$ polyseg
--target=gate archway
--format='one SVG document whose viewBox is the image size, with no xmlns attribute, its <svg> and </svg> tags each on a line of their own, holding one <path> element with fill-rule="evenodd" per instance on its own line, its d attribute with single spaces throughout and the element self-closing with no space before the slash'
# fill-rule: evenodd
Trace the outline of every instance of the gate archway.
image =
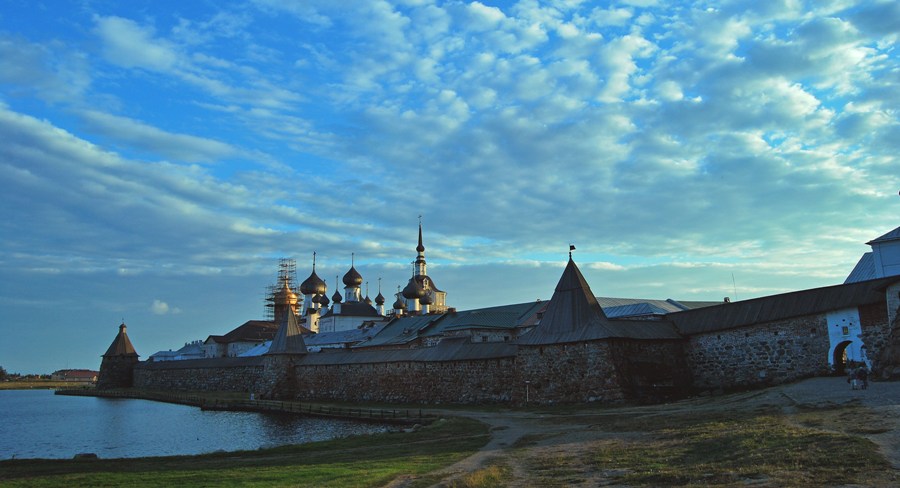
<svg viewBox="0 0 900 488">
<path fill-rule="evenodd" d="M 842 374 L 846 373 L 847 359 L 846 349 L 853 341 L 843 341 L 835 346 L 832 359 L 833 370 L 837 374 Z"/>
</svg>

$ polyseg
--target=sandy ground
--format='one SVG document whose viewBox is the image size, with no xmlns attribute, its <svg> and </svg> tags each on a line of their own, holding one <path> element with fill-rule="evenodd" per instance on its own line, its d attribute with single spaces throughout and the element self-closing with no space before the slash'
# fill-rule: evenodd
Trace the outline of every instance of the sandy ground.
<svg viewBox="0 0 900 488">
<path fill-rule="evenodd" d="M 633 413 L 637 415 L 655 415 L 687 411 L 696 412 L 707 409 L 711 411 L 780 408 L 788 414 L 802 406 L 818 407 L 865 406 L 870 414 L 866 418 L 854 420 L 873 433 L 864 435 L 876 443 L 895 469 L 900 470 L 900 382 L 871 382 L 868 390 L 851 390 L 843 378 L 829 377 L 811 379 L 796 383 L 767 389 L 714 397 L 703 397 L 662 405 L 628 407 L 606 410 L 610 415 Z M 507 486 L 519 487 L 540 486 L 540 481 L 531 478 L 523 463 L 523 459 L 577 459 L 579 452 L 590 450 L 593 443 L 599 440 L 620 437 L 624 434 L 604 432 L 585 418 L 597 419 L 598 411 L 592 410 L 587 418 L 571 412 L 564 414 L 542 414 L 523 412 L 487 412 L 454 410 L 439 412 L 449 416 L 465 416 L 484 422 L 491 426 L 491 441 L 472 456 L 433 474 L 441 478 L 435 487 L 446 487 L 462 477 L 498 460 L 511 468 L 513 481 Z M 616 473 L 591 472 L 582 466 L 565 466 L 577 472 L 579 481 L 572 486 L 613 486 Z M 401 478 L 388 485 L 393 488 L 404 487 L 412 481 L 407 478 Z M 528 447 L 514 449 L 516 442 L 526 437 L 537 442 L 528 442 Z M 753 480 L 747 480 L 746 484 L 753 485 Z"/>
</svg>

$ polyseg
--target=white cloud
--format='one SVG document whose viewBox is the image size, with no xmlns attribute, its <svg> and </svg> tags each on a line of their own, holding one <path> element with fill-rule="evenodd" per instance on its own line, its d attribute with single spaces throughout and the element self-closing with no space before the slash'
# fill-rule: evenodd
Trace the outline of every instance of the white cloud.
<svg viewBox="0 0 900 488">
<path fill-rule="evenodd" d="M 126 144 L 176 160 L 192 162 L 212 162 L 236 156 L 240 153 L 238 149 L 226 143 L 195 136 L 170 133 L 132 119 L 91 110 L 85 110 L 80 114 L 91 129 L 111 138 L 115 141 Z"/>
<path fill-rule="evenodd" d="M 106 17 L 96 16 L 96 31 L 103 43 L 104 53 L 108 61 L 124 67 L 142 68 L 157 71 L 168 71 L 174 68 L 178 62 L 179 56 L 174 45 L 164 40 L 156 38 L 153 29 L 139 25 L 132 20 L 114 16 Z"/>
<path fill-rule="evenodd" d="M 150 308 L 153 314 L 158 315 L 180 314 L 181 310 L 176 307 L 172 307 L 167 303 L 161 300 L 155 299 L 152 304 Z"/>
<path fill-rule="evenodd" d="M 0 141 L 0 188 L 7 203 L 0 222 L 4 266 L 70 281 L 73 274 L 147 284 L 129 306 L 142 310 L 173 283 L 165 279 L 269 274 L 275 256 L 305 256 L 318 249 L 323 275 L 343 274 L 351 251 L 371 276 L 382 272 L 387 292 L 407 278 L 417 215 L 424 214 L 429 262 L 454 305 L 465 307 L 550 296 L 569 241 L 591 251 L 582 268 L 600 295 L 717 299 L 733 293 L 732 270 L 742 295 L 840 281 L 865 248 L 864 241 L 888 231 L 897 214 L 900 79 L 890 18 L 898 7 L 878 2 L 732 2 L 712 10 L 705 5 L 633 0 L 596 8 L 596 2 L 524 2 L 496 8 L 484 3 L 376 2 L 361 8 L 355 2 L 330 0 L 202 7 L 177 13 L 117 6 L 96 14 L 62 7 L 58 17 L 35 17 L 27 30 L 0 19 Z"/>
<path fill-rule="evenodd" d="M 476 31 L 487 31 L 495 28 L 507 19 L 503 12 L 498 7 L 489 7 L 477 1 L 475 1 L 467 5 L 466 10 L 468 16 L 465 20 L 467 28 Z"/>
<path fill-rule="evenodd" d="M 607 262 L 590 262 L 592 263 L 587 263 L 586 267 L 592 269 L 596 270 L 619 271 L 623 271 L 628 269 L 624 266 L 613 263 Z"/>
<path fill-rule="evenodd" d="M 592 22 L 599 26 L 624 26 L 632 19 L 633 13 L 631 10 L 623 8 L 610 8 L 606 9 L 596 8 L 591 12 L 589 17 Z"/>
</svg>

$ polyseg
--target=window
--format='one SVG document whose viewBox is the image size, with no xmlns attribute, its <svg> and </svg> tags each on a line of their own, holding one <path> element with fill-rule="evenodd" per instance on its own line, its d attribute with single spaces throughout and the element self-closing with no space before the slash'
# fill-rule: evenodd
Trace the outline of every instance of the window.
<svg viewBox="0 0 900 488">
<path fill-rule="evenodd" d="M 845 326 L 842 326 L 842 333 L 844 336 L 848 336 L 849 334 L 849 327 Z"/>
</svg>

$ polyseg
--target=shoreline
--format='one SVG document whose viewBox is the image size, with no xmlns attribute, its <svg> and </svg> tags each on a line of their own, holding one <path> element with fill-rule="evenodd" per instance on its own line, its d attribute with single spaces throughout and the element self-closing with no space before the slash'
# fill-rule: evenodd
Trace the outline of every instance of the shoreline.
<svg viewBox="0 0 900 488">
<path fill-rule="evenodd" d="M 851 390 L 841 377 L 821 377 L 759 390 L 692 398 L 667 404 L 618 406 L 587 405 L 520 409 L 486 408 L 422 408 L 442 419 L 419 429 L 257 451 L 245 451 L 197 456 L 139 459 L 137 470 L 115 460 L 0 461 L 0 480 L 13 486 L 56 485 L 89 486 L 91 482 L 111 475 L 117 484 L 139 486 L 139 475 L 125 471 L 150 470 L 164 482 L 229 486 L 221 471 L 226 470 L 233 481 L 270 486 L 341 486 L 391 464 L 382 476 L 352 482 L 356 486 L 422 487 L 427 486 L 649 486 L 699 484 L 778 486 L 895 486 L 900 480 L 900 419 L 895 415 L 900 405 L 900 382 L 872 382 L 869 390 Z M 426 470 L 419 463 L 434 456 L 428 450 L 442 448 L 453 441 L 467 444 L 465 452 L 458 450 Z M 255 469 L 277 458 L 279 474 L 259 474 Z M 447 425 L 471 422 L 467 428 L 447 429 Z M 494 479 L 493 484 L 471 483 L 476 479 Z M 348 469 L 346 458 L 356 463 Z M 387 455 L 382 449 L 398 449 Z M 859 455 L 845 456 L 849 449 Z"/>
<path fill-rule="evenodd" d="M 68 382 L 47 380 L 48 381 L 18 381 L 0 382 L 0 391 L 9 390 L 32 390 L 47 389 L 70 388 L 93 388 L 95 384 L 91 383 Z"/>
<path fill-rule="evenodd" d="M 129 389 L 99 390 L 92 388 L 55 389 L 55 395 L 84 396 L 136 399 L 186 405 L 212 411 L 240 411 L 265 413 L 291 414 L 309 417 L 356 421 L 372 423 L 402 425 L 427 425 L 438 419 L 436 415 L 428 413 L 428 409 L 418 408 L 409 408 L 389 409 L 358 406 L 342 406 L 317 402 L 308 402 L 252 399 L 240 397 L 236 394 L 223 395 L 219 392 L 176 392 Z"/>
</svg>

